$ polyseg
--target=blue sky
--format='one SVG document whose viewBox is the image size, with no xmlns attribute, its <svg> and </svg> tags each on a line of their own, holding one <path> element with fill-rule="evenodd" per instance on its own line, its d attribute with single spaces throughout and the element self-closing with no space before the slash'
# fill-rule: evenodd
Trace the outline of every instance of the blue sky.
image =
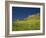
<svg viewBox="0 0 46 38">
<path fill-rule="evenodd" d="M 12 7 L 12 18 L 13 20 L 18 19 L 23 19 L 30 15 L 37 14 L 35 13 L 40 13 L 40 8 L 36 8 L 30 7 L 31 8 L 27 7 Z"/>
</svg>

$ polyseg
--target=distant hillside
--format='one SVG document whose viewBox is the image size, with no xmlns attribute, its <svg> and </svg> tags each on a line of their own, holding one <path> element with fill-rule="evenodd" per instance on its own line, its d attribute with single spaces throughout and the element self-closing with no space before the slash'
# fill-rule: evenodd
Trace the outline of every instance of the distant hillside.
<svg viewBox="0 0 46 38">
<path fill-rule="evenodd" d="M 16 21 L 13 21 L 13 30 L 17 30 L 15 31 L 22 30 L 39 30 L 40 28 L 40 14 L 35 14 L 31 16 L 29 16 L 26 18 L 23 19 L 25 20 L 21 20 L 17 19 Z"/>
</svg>

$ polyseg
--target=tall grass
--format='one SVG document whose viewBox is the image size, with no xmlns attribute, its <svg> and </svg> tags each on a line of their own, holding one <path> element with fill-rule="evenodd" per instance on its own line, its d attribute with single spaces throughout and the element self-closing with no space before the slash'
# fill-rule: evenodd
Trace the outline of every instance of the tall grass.
<svg viewBox="0 0 46 38">
<path fill-rule="evenodd" d="M 23 20 L 20 20 L 18 19 L 12 22 L 12 30 L 15 31 L 26 30 L 40 30 L 40 15 L 31 15 L 33 16 L 29 16 Z"/>
</svg>

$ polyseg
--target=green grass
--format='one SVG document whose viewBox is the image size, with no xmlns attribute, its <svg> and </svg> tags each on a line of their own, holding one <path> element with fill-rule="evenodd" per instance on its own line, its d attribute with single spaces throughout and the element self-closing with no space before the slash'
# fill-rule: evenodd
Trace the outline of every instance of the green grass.
<svg viewBox="0 0 46 38">
<path fill-rule="evenodd" d="M 26 17 L 28 18 L 24 18 L 24 20 L 21 20 L 17 19 L 17 20 L 12 22 L 12 30 L 15 31 L 27 30 L 40 30 L 40 15 L 34 15 L 30 16 Z"/>
</svg>

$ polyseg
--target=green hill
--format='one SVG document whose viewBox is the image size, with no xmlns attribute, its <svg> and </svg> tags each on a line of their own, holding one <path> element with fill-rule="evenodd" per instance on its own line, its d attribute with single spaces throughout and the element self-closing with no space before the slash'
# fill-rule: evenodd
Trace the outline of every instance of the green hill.
<svg viewBox="0 0 46 38">
<path fill-rule="evenodd" d="M 17 19 L 16 21 L 13 21 L 12 26 L 12 30 L 15 31 L 26 30 L 40 30 L 40 15 L 38 14 L 34 14 L 34 15 L 26 17 L 26 18 L 23 19 L 25 20 L 21 20 Z"/>
</svg>

